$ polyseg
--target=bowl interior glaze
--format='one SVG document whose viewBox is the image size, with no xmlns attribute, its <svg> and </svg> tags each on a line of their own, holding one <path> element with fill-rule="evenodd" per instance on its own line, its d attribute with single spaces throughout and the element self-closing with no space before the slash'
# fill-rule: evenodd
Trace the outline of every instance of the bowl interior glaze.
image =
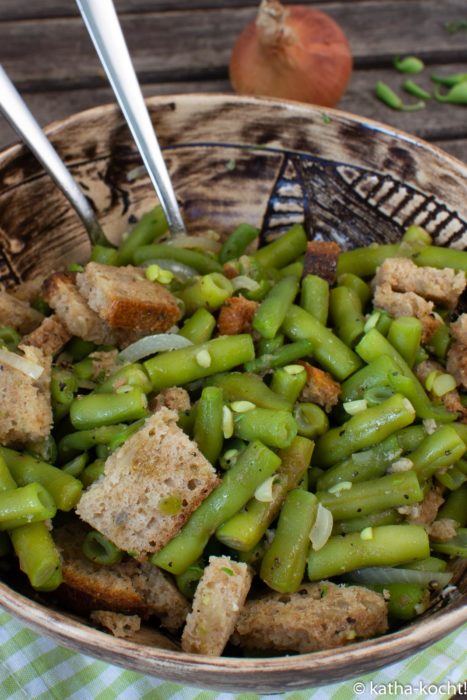
<svg viewBox="0 0 467 700">
<path fill-rule="evenodd" d="M 148 104 L 189 230 L 196 233 L 211 228 L 225 235 L 241 221 L 260 227 L 263 241 L 271 240 L 297 221 L 304 221 L 310 237 L 336 241 L 344 248 L 396 240 L 410 223 L 425 226 L 437 244 L 467 249 L 467 167 L 440 150 L 392 128 L 337 111 L 278 101 L 220 95 L 187 95 L 148 99 Z M 441 600 L 414 623 L 381 638 L 352 644 L 344 649 L 264 659 L 222 658 L 214 659 L 155 648 L 112 637 L 87 626 L 86 621 L 27 597 L 0 581 L 1 605 L 32 627 L 73 648 L 123 666 L 181 683 L 227 691 L 282 692 L 344 680 L 376 669 L 426 647 L 467 620 L 467 577 L 459 566 L 459 590 Z M 7 286 L 87 259 L 90 248 L 82 223 L 31 154 L 19 145 L 0 153 L 0 282 Z M 83 112 L 48 127 L 47 134 L 89 197 L 109 238 L 116 243 L 135 217 L 152 207 L 156 201 L 148 177 L 139 173 L 140 159 L 117 107 L 108 105 Z"/>
</svg>

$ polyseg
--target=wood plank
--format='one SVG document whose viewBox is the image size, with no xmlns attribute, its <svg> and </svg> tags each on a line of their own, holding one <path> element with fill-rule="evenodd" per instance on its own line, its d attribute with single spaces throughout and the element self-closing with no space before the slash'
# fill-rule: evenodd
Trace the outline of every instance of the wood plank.
<svg viewBox="0 0 467 700">
<path fill-rule="evenodd" d="M 238 33 L 254 15 L 253 8 L 241 7 L 228 9 L 155 12 L 122 16 L 122 23 L 139 74 L 143 82 L 224 78 L 232 44 Z M 325 6 L 327 11 L 341 23 L 349 36 L 357 67 L 388 64 L 395 53 L 416 52 L 430 61 L 467 61 L 467 47 L 464 33 L 449 34 L 442 28 L 445 21 L 458 19 L 464 11 L 464 0 L 446 0 L 442 4 L 435 0 L 408 0 L 404 5 L 404 23 L 400 21 L 401 5 L 399 0 L 372 1 L 353 4 L 351 13 L 347 3 L 331 3 Z M 77 18 L 55 19 L 0 23 L 0 43 L 2 47 L 2 64 L 21 88 L 47 84 L 51 88 L 105 85 L 103 75 L 81 20 Z"/>
<path fill-rule="evenodd" d="M 17 19 L 40 19 L 58 17 L 71 17 L 78 16 L 79 12 L 75 5 L 68 0 L 43 0 L 39 3 L 28 0 L 2 0 L 0 7 L 0 21 L 5 21 Z M 165 11 L 173 10 L 174 5 L 173 0 L 115 0 L 115 5 L 119 14 L 144 12 Z M 251 7 L 256 8 L 259 4 L 258 0 L 227 0 L 221 3 L 217 0 L 196 0 L 196 9 L 219 9 L 221 4 L 224 9 L 230 7 Z M 194 9 L 193 0 L 177 0 L 177 10 Z M 332 3 L 336 0 L 321 0 L 321 5 Z M 283 4 L 293 4 L 297 0 L 283 0 Z M 316 4 L 310 0 L 301 0 L 301 4 Z M 358 2 L 363 3 L 368 0 L 350 0 L 354 4 Z M 398 0 L 402 3 L 407 0 Z M 419 3 L 425 0 L 418 0 Z M 348 5 L 350 1 L 346 0 Z"/>
</svg>

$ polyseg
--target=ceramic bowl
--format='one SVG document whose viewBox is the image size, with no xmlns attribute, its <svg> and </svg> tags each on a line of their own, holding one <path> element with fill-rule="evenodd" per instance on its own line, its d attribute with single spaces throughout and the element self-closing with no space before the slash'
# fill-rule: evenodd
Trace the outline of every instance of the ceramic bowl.
<svg viewBox="0 0 467 700">
<path fill-rule="evenodd" d="M 194 232 L 210 228 L 226 233 L 244 220 L 260 228 L 263 240 L 271 240 L 295 222 L 304 220 L 310 236 L 337 241 L 344 248 L 370 243 L 396 241 L 408 224 L 424 225 L 438 244 L 467 249 L 467 167 L 435 147 L 384 125 L 337 111 L 291 103 L 221 95 L 187 95 L 148 99 L 148 104 L 189 229 Z M 70 647 L 119 665 L 180 683 L 228 691 L 282 692 L 340 681 L 368 672 L 410 655 L 435 642 L 467 620 L 467 577 L 459 570 L 459 587 L 415 622 L 378 639 L 354 643 L 343 649 L 271 658 L 211 658 L 162 649 L 111 637 L 90 627 L 85 621 L 22 594 L 11 585 L 0 583 L 0 604 L 33 628 Z M 0 282 L 9 285 L 87 258 L 90 246 L 79 219 L 30 153 L 19 145 L 0 153 Z M 139 157 L 117 107 L 109 105 L 83 112 L 48 127 L 47 134 L 89 197 L 108 236 L 115 242 L 127 228 L 129 221 L 154 205 L 154 195 L 147 177 L 141 175 Z"/>
</svg>

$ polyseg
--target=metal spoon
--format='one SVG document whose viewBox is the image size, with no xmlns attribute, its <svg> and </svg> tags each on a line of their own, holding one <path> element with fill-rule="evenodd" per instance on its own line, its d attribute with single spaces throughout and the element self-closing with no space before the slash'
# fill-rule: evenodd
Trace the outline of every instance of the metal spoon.
<svg viewBox="0 0 467 700">
<path fill-rule="evenodd" d="M 80 217 L 86 229 L 92 245 L 99 244 L 109 245 L 100 225 L 89 202 L 63 162 L 47 138 L 3 68 L 0 64 L 0 110 L 13 128 L 37 158 L 76 211 Z"/>
<path fill-rule="evenodd" d="M 133 66 L 112 0 L 77 0 L 77 4 L 113 90 L 130 129 L 148 173 L 166 215 L 170 231 L 174 235 L 186 232 L 175 194 Z"/>
</svg>

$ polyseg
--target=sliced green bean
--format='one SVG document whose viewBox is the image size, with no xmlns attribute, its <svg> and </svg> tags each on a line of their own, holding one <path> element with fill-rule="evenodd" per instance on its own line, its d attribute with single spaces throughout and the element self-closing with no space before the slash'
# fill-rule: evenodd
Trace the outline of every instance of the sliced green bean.
<svg viewBox="0 0 467 700">
<path fill-rule="evenodd" d="M 78 478 L 88 463 L 88 456 L 87 452 L 83 452 L 83 453 L 75 457 L 69 461 L 61 467 L 62 471 L 76 478 Z"/>
<path fill-rule="evenodd" d="M 108 265 L 115 266 L 119 264 L 119 252 L 114 248 L 108 246 L 100 245 L 94 245 L 91 250 L 90 261 L 96 262 L 102 264 Z"/>
<path fill-rule="evenodd" d="M 371 298 L 371 291 L 369 285 L 360 277 L 350 272 L 348 272 L 340 275 L 337 280 L 338 285 L 347 287 L 353 290 L 359 297 L 363 310 Z"/>
<path fill-rule="evenodd" d="M 407 363 L 409 367 L 413 367 L 418 350 L 420 346 L 423 328 L 420 320 L 414 317 L 406 317 L 402 316 L 397 318 L 392 321 L 389 329 L 387 339 L 395 348 Z"/>
<path fill-rule="evenodd" d="M 60 571 L 62 566 L 59 552 L 47 527 L 43 522 L 38 522 L 24 525 L 10 532 L 11 541 L 15 552 L 19 560 L 20 569 L 26 574 L 33 588 L 40 588 L 49 583 L 48 591 L 50 589 L 51 578 L 57 587 L 61 581 Z"/>
<path fill-rule="evenodd" d="M 429 587 L 418 584 L 402 583 L 392 583 L 381 585 L 376 585 L 366 586 L 380 593 L 388 593 L 388 613 L 390 617 L 399 620 L 410 620 L 414 618 L 422 612 L 427 609 L 430 597 Z"/>
<path fill-rule="evenodd" d="M 208 274 L 214 272 L 223 273 L 223 266 L 214 258 L 201 252 L 173 246 L 168 244 L 152 244 L 142 246 L 137 249 L 134 254 L 134 263 L 139 266 L 150 260 L 172 260 L 192 268 L 202 275 Z"/>
<path fill-rule="evenodd" d="M 286 411 L 273 410 L 262 408 L 256 408 L 243 413 L 235 414 L 234 419 L 234 432 L 235 436 L 247 441 L 252 441 L 257 440 L 271 447 L 284 449 L 282 448 L 288 448 L 297 434 L 297 424 L 290 412 Z"/>
<path fill-rule="evenodd" d="M 103 426 L 86 430 L 69 433 L 60 440 L 58 447 L 59 457 L 61 462 L 68 461 L 81 453 L 101 444 L 107 445 L 127 427 L 124 423 L 110 426 Z"/>
<path fill-rule="evenodd" d="M 223 390 L 218 387 L 212 386 L 203 388 L 202 393 L 197 405 L 196 415 L 194 427 L 194 439 L 200 450 L 208 460 L 213 464 L 217 462 L 223 446 Z"/>
<path fill-rule="evenodd" d="M 344 252 L 339 255 L 337 266 L 337 276 L 350 272 L 359 277 L 371 277 L 376 273 L 376 269 L 388 258 L 393 257 L 411 257 L 413 253 L 409 247 L 398 244 L 387 244 L 357 248 Z"/>
<path fill-rule="evenodd" d="M 93 394 L 103 393 L 107 394 L 119 390 L 124 386 L 141 388 L 146 393 L 151 392 L 151 383 L 143 366 L 138 363 L 131 363 L 125 365 L 114 372 L 106 380 L 96 387 Z"/>
<path fill-rule="evenodd" d="M 219 254 L 219 259 L 221 263 L 225 263 L 233 259 L 238 258 L 243 255 L 248 247 L 259 235 L 259 229 L 248 224 L 244 223 L 238 226 L 229 236 L 224 243 Z"/>
<path fill-rule="evenodd" d="M 82 550 L 87 559 L 97 564 L 105 566 L 110 566 L 118 563 L 121 561 L 123 554 L 119 548 L 98 531 L 92 530 L 85 535 L 82 546 Z"/>
<path fill-rule="evenodd" d="M 464 483 L 460 488 L 449 494 L 441 508 L 438 512 L 437 519 L 451 519 L 459 523 L 460 527 L 465 527 L 467 524 L 467 483 Z"/>
<path fill-rule="evenodd" d="M 275 370 L 273 376 L 270 387 L 273 392 L 286 399 L 291 404 L 295 403 L 298 399 L 303 389 L 307 382 L 307 374 L 305 368 L 301 365 L 293 365 L 291 366 L 281 367 Z"/>
<path fill-rule="evenodd" d="M 270 546 L 266 551 L 263 557 L 260 570 L 260 577 L 271 589 L 285 593 L 295 593 L 299 588 L 304 576 L 310 544 L 309 534 L 316 517 L 318 502 L 314 495 L 301 489 L 294 489 L 288 493 L 281 510 L 274 538 Z"/>
<path fill-rule="evenodd" d="M 259 442 L 255 441 L 248 446 L 233 466 L 225 473 L 221 483 L 199 506 L 182 529 L 163 549 L 151 558 L 152 563 L 176 575 L 181 574 L 200 557 L 210 537 L 220 525 L 241 509 L 250 499 L 258 486 L 275 472 L 280 465 L 280 458 Z"/>
<path fill-rule="evenodd" d="M 164 213 L 162 207 L 159 205 L 142 216 L 125 238 L 121 242 L 118 249 L 118 265 L 125 265 L 135 263 L 135 253 L 141 247 L 149 244 L 160 237 L 167 231 L 168 227 L 167 221 Z"/>
<path fill-rule="evenodd" d="M 360 533 L 364 530 L 385 525 L 391 525 L 400 523 L 403 519 L 402 515 L 398 513 L 397 508 L 386 509 L 386 510 L 350 519 L 337 522 L 334 525 L 332 535 L 352 533 L 356 532 Z"/>
<path fill-rule="evenodd" d="M 257 310 L 252 323 L 253 327 L 261 336 L 269 339 L 274 337 L 278 331 L 288 312 L 298 292 L 298 281 L 295 277 L 289 276 L 282 279 L 274 286 L 265 298 Z"/>
<path fill-rule="evenodd" d="M 255 404 L 258 407 L 273 410 L 281 410 L 292 411 L 292 402 L 272 391 L 256 374 L 248 373 L 233 372 L 228 374 L 222 374 L 209 379 L 207 384 L 219 387 L 223 390 L 225 400 L 229 402 L 238 401 L 248 401 Z"/>
<path fill-rule="evenodd" d="M 329 428 L 329 420 L 326 414 L 321 407 L 313 403 L 301 402 L 295 405 L 293 414 L 297 424 L 299 435 L 312 439 L 318 438 L 326 432 Z"/>
<path fill-rule="evenodd" d="M 309 273 L 303 280 L 301 285 L 300 306 L 322 324 L 326 325 L 328 316 L 329 302 L 329 283 L 321 277 Z"/>
<path fill-rule="evenodd" d="M 295 260 L 295 259 L 306 251 L 307 239 L 303 226 L 296 224 L 286 233 L 267 245 L 260 248 L 254 255 L 255 260 L 261 265 L 267 268 L 275 268 L 279 269 L 284 267 Z"/>
<path fill-rule="evenodd" d="M 184 302 L 186 313 L 191 316 L 197 309 L 202 308 L 213 311 L 221 307 L 225 300 L 233 295 L 234 290 L 232 284 L 228 278 L 217 272 L 213 272 L 197 278 L 189 285 L 175 294 Z"/>
<path fill-rule="evenodd" d="M 413 467 L 420 481 L 424 481 L 428 479 L 441 469 L 444 469 L 460 460 L 467 448 L 465 444 L 453 427 L 445 425 L 439 428 L 433 433 L 425 438 L 415 451 L 411 452 L 409 457 L 413 464 Z"/>
<path fill-rule="evenodd" d="M 349 287 L 343 286 L 333 287 L 330 293 L 329 304 L 330 317 L 334 326 L 336 334 L 344 343 L 350 347 L 354 347 L 364 332 L 365 321 L 363 315 L 361 302 L 359 296 Z"/>
<path fill-rule="evenodd" d="M 249 372 L 262 372 L 268 369 L 279 367 L 293 363 L 297 360 L 310 355 L 312 351 L 312 344 L 307 340 L 300 340 L 295 342 L 284 345 L 274 352 L 261 355 L 254 360 L 245 364 L 245 369 Z"/>
<path fill-rule="evenodd" d="M 308 575 L 311 581 L 325 579 L 333 576 L 337 576 L 356 569 L 371 566 L 391 566 L 414 560 L 427 558 L 431 552 L 427 534 L 423 526 L 415 525 L 400 524 L 375 527 L 372 532 L 372 539 L 362 539 L 359 533 L 351 533 L 331 537 L 325 545 L 318 551 L 311 551 L 308 561 Z"/>
<path fill-rule="evenodd" d="M 447 267 L 467 272 L 467 252 L 453 248 L 434 246 L 426 246 L 419 251 L 413 256 L 413 260 L 417 265 L 433 267 L 441 269 Z"/>
<path fill-rule="evenodd" d="M 88 430 L 96 427 L 112 425 L 126 421 L 130 422 L 142 418 L 148 414 L 148 405 L 147 398 L 143 390 L 138 387 L 132 387 L 129 391 L 118 393 L 89 394 L 75 399 L 70 406 L 70 419 L 74 428 L 78 430 Z"/>
<path fill-rule="evenodd" d="M 80 479 L 82 483 L 86 488 L 96 481 L 97 479 L 101 477 L 104 472 L 105 464 L 105 460 L 98 458 L 93 462 L 86 467 L 80 475 Z"/>
<path fill-rule="evenodd" d="M 204 567 L 200 564 L 195 563 L 187 568 L 184 572 L 175 577 L 175 581 L 178 589 L 188 600 L 192 600 L 194 596 L 197 586 L 204 572 Z"/>
<path fill-rule="evenodd" d="M 441 542 L 431 542 L 431 548 L 436 552 L 442 553 L 454 557 L 460 557 L 467 558 L 467 528 L 460 528 L 457 532 L 456 536 L 447 541 Z"/>
<path fill-rule="evenodd" d="M 194 344 L 198 344 L 206 342 L 210 339 L 216 326 L 216 318 L 205 308 L 198 308 L 193 315 L 187 319 L 178 334 L 188 339 Z"/>
<path fill-rule="evenodd" d="M 6 490 L 0 492 L 0 529 L 5 530 L 19 527 L 28 523 L 33 523 L 53 518 L 56 513 L 56 507 L 52 497 L 40 483 L 31 483 L 24 486 Z"/>
</svg>

